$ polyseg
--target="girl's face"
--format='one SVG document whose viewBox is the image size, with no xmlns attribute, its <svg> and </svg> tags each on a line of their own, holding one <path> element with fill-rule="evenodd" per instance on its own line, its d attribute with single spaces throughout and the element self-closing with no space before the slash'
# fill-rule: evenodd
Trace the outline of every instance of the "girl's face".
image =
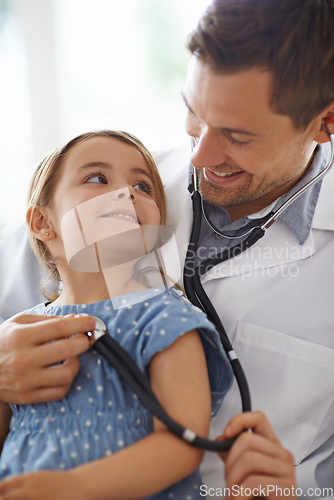
<svg viewBox="0 0 334 500">
<path fill-rule="evenodd" d="M 53 253 L 60 257 L 67 237 L 71 239 L 75 248 L 75 232 L 80 229 L 87 245 L 94 243 L 111 236 L 148 225 L 158 226 L 160 222 L 160 214 L 157 206 L 155 189 L 151 172 L 140 152 L 133 146 L 127 144 L 115 138 L 107 137 L 93 137 L 75 145 L 64 157 L 60 169 L 60 177 L 56 185 L 52 200 L 47 208 L 49 220 L 56 235 L 54 243 L 58 245 Z"/>
</svg>

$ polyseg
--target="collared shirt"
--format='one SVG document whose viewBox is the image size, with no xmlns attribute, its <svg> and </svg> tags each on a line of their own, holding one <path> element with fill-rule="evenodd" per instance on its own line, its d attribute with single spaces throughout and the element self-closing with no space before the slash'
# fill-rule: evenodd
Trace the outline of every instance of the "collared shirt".
<svg viewBox="0 0 334 500">
<path fill-rule="evenodd" d="M 202 211 L 202 221 L 198 247 L 195 263 L 197 264 L 221 252 L 225 249 L 232 248 L 239 243 L 244 240 L 252 228 L 261 226 L 267 216 L 271 211 L 275 211 L 280 208 L 285 201 L 325 168 L 326 164 L 326 155 L 323 147 L 320 145 L 316 148 L 313 160 L 307 171 L 300 181 L 290 190 L 285 194 L 263 209 L 238 220 L 231 222 L 230 216 L 225 208 L 213 205 L 203 199 L 204 216 Z M 284 224 L 295 234 L 301 245 L 305 242 L 310 231 L 315 210 L 322 182 L 320 180 L 310 188 L 293 202 L 278 218 Z M 209 222 L 221 233 L 230 236 L 228 237 L 222 236 L 218 234 L 210 227 Z"/>
</svg>

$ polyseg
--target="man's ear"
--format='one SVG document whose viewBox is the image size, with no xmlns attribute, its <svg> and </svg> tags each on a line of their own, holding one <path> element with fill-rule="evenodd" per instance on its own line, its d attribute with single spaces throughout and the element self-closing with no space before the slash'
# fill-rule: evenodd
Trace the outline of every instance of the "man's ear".
<svg viewBox="0 0 334 500">
<path fill-rule="evenodd" d="M 324 111 L 320 116 L 321 120 L 320 129 L 314 140 L 319 143 L 325 143 L 329 141 L 328 133 L 334 134 L 334 101 L 328 106 L 326 107 Z"/>
<path fill-rule="evenodd" d="M 40 207 L 35 205 L 33 206 L 29 206 L 26 213 L 26 221 L 28 225 L 30 231 L 36 239 L 46 242 L 53 240 L 56 236 L 56 234 L 52 227 L 50 221 L 48 220 L 46 207 Z"/>
</svg>

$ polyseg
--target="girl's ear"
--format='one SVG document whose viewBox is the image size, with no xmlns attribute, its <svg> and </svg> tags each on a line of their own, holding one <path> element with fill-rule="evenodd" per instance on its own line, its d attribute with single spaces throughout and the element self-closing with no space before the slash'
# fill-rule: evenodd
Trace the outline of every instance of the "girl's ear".
<svg viewBox="0 0 334 500">
<path fill-rule="evenodd" d="M 26 217 L 26 221 L 28 225 L 30 231 L 36 239 L 46 242 L 53 240 L 56 236 L 56 234 L 52 227 L 52 226 L 47 217 L 46 211 L 46 207 L 41 207 L 34 205 L 36 206 L 30 206 L 27 210 Z"/>
<path fill-rule="evenodd" d="M 321 129 L 317 135 L 314 140 L 319 143 L 322 143 L 329 142 L 328 132 L 332 134 L 334 134 L 334 102 L 333 102 L 326 108 L 321 118 L 322 118 L 321 125 Z"/>
</svg>

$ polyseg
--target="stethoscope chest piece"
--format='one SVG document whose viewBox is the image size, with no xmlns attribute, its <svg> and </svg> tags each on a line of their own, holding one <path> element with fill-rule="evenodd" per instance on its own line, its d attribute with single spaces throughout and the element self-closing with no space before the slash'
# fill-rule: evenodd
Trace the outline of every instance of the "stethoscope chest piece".
<svg viewBox="0 0 334 500">
<path fill-rule="evenodd" d="M 98 317 L 94 316 L 93 316 L 96 322 L 95 327 L 95 328 L 92 333 L 92 336 L 94 340 L 94 342 L 98 340 L 99 338 L 107 333 L 107 329 L 106 325 L 102 319 Z"/>
<path fill-rule="evenodd" d="M 91 347 L 100 337 L 101 337 L 106 334 L 107 334 L 107 328 L 105 322 L 100 318 L 96 316 L 91 315 L 89 315 L 95 319 L 95 329 L 90 331 L 85 332 L 85 333 L 89 339 Z M 75 315 L 78 316 L 89 316 L 85 313 L 80 313 L 82 314 Z"/>
</svg>

